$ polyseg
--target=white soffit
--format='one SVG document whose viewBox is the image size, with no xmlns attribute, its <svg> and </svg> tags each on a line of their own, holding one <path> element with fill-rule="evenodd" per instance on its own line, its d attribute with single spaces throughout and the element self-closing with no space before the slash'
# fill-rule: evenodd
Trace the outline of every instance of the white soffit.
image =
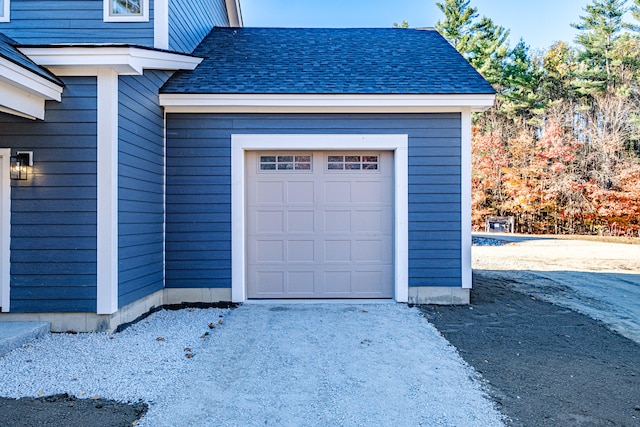
<svg viewBox="0 0 640 427">
<path fill-rule="evenodd" d="M 61 101 L 61 95 L 63 91 L 63 87 L 56 83 L 51 81 L 4 58 L 0 58 L 0 107 L 2 111 L 24 117 L 43 119 L 45 111 L 44 109 L 45 101 L 50 100 Z"/>
<path fill-rule="evenodd" d="M 474 111 L 483 111 L 493 106 L 495 95 L 490 94 L 482 95 L 390 95 L 386 94 L 364 95 L 289 94 L 160 94 L 160 103 L 168 113 L 241 112 L 253 113 L 276 112 L 308 113 L 315 112 L 455 112 L 468 108 Z"/>
<path fill-rule="evenodd" d="M 192 70 L 203 60 L 190 55 L 129 46 L 76 46 L 24 47 L 18 49 L 37 64 L 48 68 L 57 75 L 61 70 L 82 68 L 89 69 L 109 68 L 115 70 L 121 75 L 141 75 L 145 69 L 164 70 Z"/>
</svg>

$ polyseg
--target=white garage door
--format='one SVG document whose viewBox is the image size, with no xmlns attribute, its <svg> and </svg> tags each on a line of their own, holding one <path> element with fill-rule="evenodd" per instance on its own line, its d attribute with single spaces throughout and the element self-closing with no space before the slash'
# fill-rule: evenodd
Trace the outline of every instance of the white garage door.
<svg viewBox="0 0 640 427">
<path fill-rule="evenodd" d="M 249 152 L 246 157 L 247 185 L 246 193 L 247 225 L 247 297 L 252 298 L 393 298 L 393 152 L 295 152 Z"/>
</svg>

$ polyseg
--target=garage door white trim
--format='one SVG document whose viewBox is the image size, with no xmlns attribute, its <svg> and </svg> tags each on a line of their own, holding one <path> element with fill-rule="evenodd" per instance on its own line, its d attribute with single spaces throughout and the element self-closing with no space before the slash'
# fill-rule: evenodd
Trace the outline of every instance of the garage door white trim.
<svg viewBox="0 0 640 427">
<path fill-rule="evenodd" d="M 399 302 L 408 302 L 408 135 L 338 135 L 334 134 L 312 135 L 264 135 L 234 134 L 231 139 L 232 145 L 232 298 L 234 302 L 246 301 L 246 270 L 245 171 L 245 152 L 265 150 L 339 150 L 343 151 L 356 150 L 394 151 L 394 299 Z"/>
</svg>

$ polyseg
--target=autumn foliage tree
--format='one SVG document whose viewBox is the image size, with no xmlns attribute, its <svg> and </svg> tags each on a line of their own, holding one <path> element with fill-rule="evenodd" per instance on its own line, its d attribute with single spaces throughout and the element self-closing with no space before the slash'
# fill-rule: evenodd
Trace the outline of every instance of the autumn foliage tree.
<svg viewBox="0 0 640 427">
<path fill-rule="evenodd" d="M 481 17 L 469 0 L 445 0 L 436 4 L 445 16 L 435 27 L 494 85 L 498 93 L 495 108 L 475 116 L 473 132 L 473 226 L 482 230 L 486 216 L 507 215 L 516 217 L 516 231 L 531 233 L 589 233 L 638 235 L 640 231 L 640 53 L 640 0 L 632 0 L 630 8 L 625 0 L 594 0 L 584 8 L 579 21 L 573 25 L 578 31 L 574 48 L 567 42 L 557 42 L 545 51 L 532 54 L 523 39 L 510 49 L 507 40 L 509 32 L 486 17 Z M 634 22 L 625 22 L 625 16 L 631 16 Z"/>
</svg>

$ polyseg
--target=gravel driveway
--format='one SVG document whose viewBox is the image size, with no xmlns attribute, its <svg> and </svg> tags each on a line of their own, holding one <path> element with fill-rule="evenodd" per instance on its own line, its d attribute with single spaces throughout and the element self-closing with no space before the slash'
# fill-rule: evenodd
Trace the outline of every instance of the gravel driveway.
<svg viewBox="0 0 640 427">
<path fill-rule="evenodd" d="M 159 312 L 119 334 L 52 335 L 36 341 L 31 347 L 17 350 L 0 359 L 0 395 L 17 397 L 67 393 L 80 396 L 149 403 L 149 410 L 138 426 L 263 426 L 392 425 L 415 426 L 502 426 L 502 417 L 482 390 L 475 372 L 464 363 L 455 350 L 415 309 L 397 303 L 363 305 L 340 304 L 310 305 L 277 305 L 245 304 L 234 310 L 183 310 L 176 312 Z"/>
</svg>

